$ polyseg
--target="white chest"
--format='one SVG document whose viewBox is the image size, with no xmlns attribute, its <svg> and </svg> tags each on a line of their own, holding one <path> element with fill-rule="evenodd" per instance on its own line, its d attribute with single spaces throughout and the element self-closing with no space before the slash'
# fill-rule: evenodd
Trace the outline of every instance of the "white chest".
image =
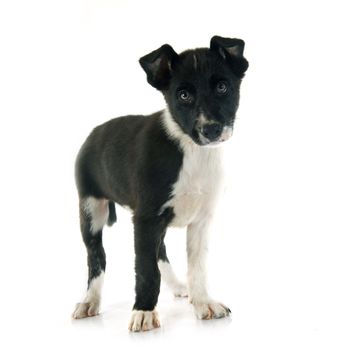
<svg viewBox="0 0 350 350">
<path fill-rule="evenodd" d="M 222 188 L 222 153 L 220 148 L 208 148 L 195 145 L 184 148 L 184 158 L 177 182 L 174 184 L 172 193 L 173 197 L 162 207 L 172 207 L 174 211 L 175 216 L 170 225 L 178 227 L 184 227 L 195 221 L 200 219 L 201 216 L 209 214 L 213 209 L 217 196 Z"/>
</svg>

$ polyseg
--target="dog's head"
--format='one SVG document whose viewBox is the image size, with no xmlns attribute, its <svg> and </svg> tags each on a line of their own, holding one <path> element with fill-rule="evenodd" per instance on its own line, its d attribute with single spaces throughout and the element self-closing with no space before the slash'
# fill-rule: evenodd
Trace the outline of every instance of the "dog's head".
<svg viewBox="0 0 350 350">
<path fill-rule="evenodd" d="M 239 90 L 241 81 L 248 66 L 248 61 L 243 57 L 244 41 L 239 39 L 232 39 L 215 36 L 211 39 L 210 48 L 201 48 L 177 54 L 171 46 L 166 44 L 140 59 L 140 63 L 147 75 L 148 82 L 154 87 L 162 92 L 168 105 L 171 116 L 185 134 L 189 135 L 194 142 L 199 145 L 214 145 L 226 140 L 231 136 L 234 121 L 239 102 Z"/>
</svg>

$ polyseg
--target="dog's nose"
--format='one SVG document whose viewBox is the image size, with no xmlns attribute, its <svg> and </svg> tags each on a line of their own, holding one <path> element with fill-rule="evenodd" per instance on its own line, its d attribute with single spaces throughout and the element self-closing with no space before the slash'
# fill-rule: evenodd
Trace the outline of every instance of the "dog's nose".
<svg viewBox="0 0 350 350">
<path fill-rule="evenodd" d="M 217 123 L 206 123 L 208 124 L 204 124 L 202 128 L 202 133 L 204 137 L 211 141 L 213 141 L 217 140 L 220 136 L 222 132 L 223 128 L 221 124 Z"/>
</svg>

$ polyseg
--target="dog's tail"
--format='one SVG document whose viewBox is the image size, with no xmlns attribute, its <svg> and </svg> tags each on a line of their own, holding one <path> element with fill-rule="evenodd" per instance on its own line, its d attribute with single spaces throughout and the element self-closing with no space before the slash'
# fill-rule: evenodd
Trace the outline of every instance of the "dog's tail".
<svg viewBox="0 0 350 350">
<path fill-rule="evenodd" d="M 116 212 L 115 207 L 115 206 L 114 202 L 110 201 L 109 202 L 109 215 L 107 223 L 108 226 L 112 226 L 117 220 Z"/>
</svg>

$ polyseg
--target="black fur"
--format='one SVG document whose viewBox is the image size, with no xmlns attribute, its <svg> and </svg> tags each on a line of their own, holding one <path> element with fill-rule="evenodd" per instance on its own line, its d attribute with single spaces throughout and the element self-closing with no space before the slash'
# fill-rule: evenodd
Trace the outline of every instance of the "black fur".
<svg viewBox="0 0 350 350">
<path fill-rule="evenodd" d="M 121 205 L 126 205 L 134 211 L 135 216 L 157 216 L 160 208 L 169 198 L 171 187 L 176 180 L 182 163 L 182 153 L 175 143 L 169 140 L 161 124 L 160 116 L 161 111 L 150 116 L 129 116 L 116 118 L 94 129 L 80 150 L 76 164 L 76 180 L 80 198 L 85 198 L 90 196 L 108 199 Z"/>
<path fill-rule="evenodd" d="M 135 264 L 136 276 L 136 300 L 133 308 L 137 310 L 146 310 L 150 311 L 154 309 L 157 304 L 160 286 L 160 274 L 157 263 L 160 258 L 164 259 L 164 255 L 159 255 L 160 248 L 164 243 L 165 230 L 173 217 L 173 213 L 172 209 L 168 208 L 160 216 L 154 217 L 134 217 L 135 250 L 136 256 Z"/>
<path fill-rule="evenodd" d="M 82 206 L 82 202 L 80 202 L 80 222 L 82 237 L 87 250 L 87 260 L 89 273 L 88 278 L 88 289 L 92 279 L 98 277 L 101 273 L 105 271 L 106 263 L 106 258 L 105 253 L 102 242 L 102 230 L 92 234 L 90 229 L 91 227 L 91 219 L 86 212 Z"/>
<path fill-rule="evenodd" d="M 160 112 L 147 117 L 141 116 L 131 116 L 116 118 L 94 129 L 80 150 L 76 164 L 76 179 L 80 200 L 89 197 L 104 198 L 122 205 L 126 205 L 132 209 L 134 213 L 133 220 L 135 229 L 136 279 L 136 299 L 134 309 L 152 310 L 156 304 L 159 292 L 160 277 L 157 265 L 159 248 L 163 241 L 165 230 L 173 215 L 170 209 L 158 215 L 162 206 L 169 198 L 173 184 L 176 180 L 182 163 L 182 153 L 176 144 L 170 141 L 161 125 Z M 105 263 L 102 244 L 102 231 L 96 237 L 87 231 L 88 223 L 85 213 L 81 214 L 84 224 L 82 230 L 85 243 L 87 247 L 90 273 L 89 281 L 98 275 L 98 271 L 105 270 Z M 109 223 L 114 222 L 115 214 L 114 204 L 109 204 Z M 91 246 L 94 242 L 96 245 L 95 250 L 101 253 L 98 259 Z M 167 259 L 161 254 L 162 260 Z"/>
<path fill-rule="evenodd" d="M 116 220 L 114 202 L 130 207 L 133 211 L 135 245 L 136 297 L 134 309 L 141 310 L 153 310 L 157 303 L 160 284 L 160 274 L 157 264 L 158 260 L 168 261 L 164 240 L 166 229 L 174 216 L 173 208 L 160 209 L 170 199 L 172 188 L 178 177 L 183 161 L 183 151 L 175 141 L 167 135 L 161 120 L 162 111 L 149 116 L 126 116 L 111 120 L 95 128 L 82 146 L 76 161 L 76 180 L 81 206 L 80 211 L 82 235 L 88 252 L 89 282 L 105 270 L 105 255 L 102 243 L 102 230 L 94 234 L 90 232 L 91 220 L 82 207 L 85 199 L 89 197 L 108 200 L 109 216 L 107 224 L 112 225 Z M 184 133 L 191 137 L 194 142 L 201 145 L 217 140 L 225 126 L 232 126 L 239 101 L 239 86 L 249 63 L 243 57 L 244 41 L 237 39 L 212 37 L 210 49 L 187 50 L 179 55 L 167 44 L 140 59 L 140 63 L 147 75 L 148 82 L 163 93 L 172 116 Z M 198 118 L 203 113 L 212 123 L 208 126 L 198 126 Z"/>
<path fill-rule="evenodd" d="M 215 35 L 211 40 L 210 49 L 204 48 L 186 51 L 178 55 L 169 45 L 165 45 L 140 59 L 140 63 L 146 72 L 148 81 L 163 93 L 169 109 L 173 117 L 184 132 L 190 136 L 198 145 L 206 144 L 199 138 L 198 117 L 202 112 L 207 118 L 221 126 L 232 126 L 239 103 L 239 92 L 241 81 L 248 66 L 248 61 L 243 57 L 244 41 L 239 39 L 222 38 Z M 216 87 L 223 82 L 227 85 L 227 91 L 223 95 L 217 92 Z M 186 92 L 191 98 L 187 101 L 182 101 L 179 97 L 182 92 Z"/>
<path fill-rule="evenodd" d="M 115 204 L 111 201 L 110 200 L 108 204 L 109 208 L 109 214 L 107 224 L 108 226 L 112 226 L 117 220 L 115 206 Z"/>
</svg>

